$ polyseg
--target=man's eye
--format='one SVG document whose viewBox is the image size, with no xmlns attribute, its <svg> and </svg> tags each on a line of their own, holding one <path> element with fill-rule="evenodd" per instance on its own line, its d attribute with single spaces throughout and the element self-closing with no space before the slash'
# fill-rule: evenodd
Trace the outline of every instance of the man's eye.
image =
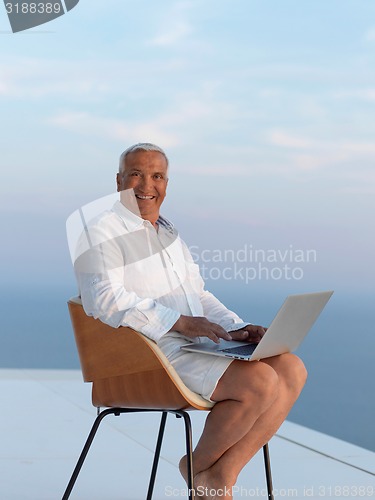
<svg viewBox="0 0 375 500">
<path fill-rule="evenodd" d="M 139 174 L 139 172 L 134 172 L 130 175 L 134 176 L 138 176 Z"/>
</svg>

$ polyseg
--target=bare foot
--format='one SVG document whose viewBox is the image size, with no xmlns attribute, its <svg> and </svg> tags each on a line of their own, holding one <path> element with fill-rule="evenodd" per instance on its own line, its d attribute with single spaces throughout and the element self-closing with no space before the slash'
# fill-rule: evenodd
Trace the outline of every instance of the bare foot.
<svg viewBox="0 0 375 500">
<path fill-rule="evenodd" d="M 212 477 L 212 470 L 208 469 L 199 473 L 194 476 L 194 484 L 195 496 L 201 500 L 232 500 L 232 488 L 224 486 L 217 480 Z M 187 473 L 187 458 L 186 455 L 180 460 L 179 469 L 182 476 L 187 483 L 188 474 Z"/>
<path fill-rule="evenodd" d="M 197 474 L 194 478 L 194 487 L 197 497 L 201 500 L 232 500 L 232 488 L 224 485 L 216 481 L 213 480 L 210 468 Z"/>
<path fill-rule="evenodd" d="M 186 455 L 182 457 L 179 463 L 179 468 L 180 472 L 186 483 L 188 483 L 188 479 L 187 464 L 187 457 Z"/>
</svg>

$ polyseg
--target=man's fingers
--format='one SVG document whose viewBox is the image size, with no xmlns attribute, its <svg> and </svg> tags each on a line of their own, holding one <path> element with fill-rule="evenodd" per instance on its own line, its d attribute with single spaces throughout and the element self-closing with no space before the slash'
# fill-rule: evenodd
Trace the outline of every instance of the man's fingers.
<svg viewBox="0 0 375 500">
<path fill-rule="evenodd" d="M 249 332 L 246 330 L 241 330 L 238 332 L 242 337 L 246 338 L 248 337 L 250 332 Z"/>
<path fill-rule="evenodd" d="M 267 329 L 261 326 L 257 325 L 249 325 L 245 327 L 246 328 L 244 329 L 250 333 L 260 334 L 259 335 L 263 336 Z"/>
<path fill-rule="evenodd" d="M 220 325 L 213 323 L 210 324 L 211 329 L 213 332 L 218 338 L 222 338 L 226 340 L 231 340 L 232 338 L 230 334 L 223 328 Z"/>
<path fill-rule="evenodd" d="M 232 338 L 230 334 L 223 329 L 219 328 L 220 329 L 213 329 L 209 332 L 207 333 L 207 337 L 214 341 L 215 343 L 219 343 L 221 338 L 225 340 L 232 340 Z"/>
<path fill-rule="evenodd" d="M 179 332 L 192 338 L 204 336 L 216 343 L 220 343 L 220 338 L 227 340 L 232 340 L 231 335 L 223 328 L 219 325 L 211 322 L 204 317 L 197 317 L 181 316 L 175 326 Z"/>
<path fill-rule="evenodd" d="M 225 340 L 232 340 L 232 336 L 227 332 L 223 329 L 223 330 L 219 332 L 215 331 L 215 334 L 219 337 Z"/>
<path fill-rule="evenodd" d="M 218 336 L 214 334 L 211 330 L 211 332 L 208 332 L 206 336 L 211 340 L 216 343 L 219 344 L 220 340 Z"/>
</svg>

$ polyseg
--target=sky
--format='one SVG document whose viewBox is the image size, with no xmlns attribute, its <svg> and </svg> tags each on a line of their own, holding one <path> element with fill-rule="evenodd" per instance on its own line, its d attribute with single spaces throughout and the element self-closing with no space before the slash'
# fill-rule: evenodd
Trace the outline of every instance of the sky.
<svg viewBox="0 0 375 500">
<path fill-rule="evenodd" d="M 316 0 L 302 3 L 295 0 L 172 1 L 81 0 L 75 8 L 54 21 L 13 35 L 4 8 L 0 7 L 0 72 L 1 146 L 0 217 L 2 229 L 2 282 L 4 286 L 73 286 L 74 281 L 65 234 L 65 220 L 76 208 L 115 191 L 115 176 L 119 154 L 134 142 L 153 142 L 164 148 L 170 160 L 170 179 L 163 214 L 175 223 L 188 245 L 192 247 L 199 264 L 208 266 L 208 283 L 227 285 L 222 269 L 229 266 L 229 283 L 267 290 L 282 288 L 285 292 L 334 289 L 340 293 L 374 293 L 375 102 L 375 5 L 373 0 Z M 263 251 L 269 278 L 248 249 Z M 248 254 L 241 265 L 252 279 L 248 281 L 238 270 L 240 250 Z M 298 271 L 288 280 L 283 269 L 285 262 Z M 315 252 L 313 261 L 301 261 L 309 253 Z M 235 252 L 230 259 L 224 257 L 224 250 Z"/>
<path fill-rule="evenodd" d="M 3 320 L 1 367 L 79 367 L 66 309 L 66 299 L 77 291 L 68 248 L 65 225 L 68 216 L 80 207 L 114 193 L 119 154 L 136 142 L 153 142 L 165 149 L 170 161 L 170 179 L 162 213 L 173 222 L 192 251 L 210 290 L 245 319 L 267 326 L 286 294 L 334 289 L 335 293 L 302 348 L 301 355 L 309 368 L 309 382 L 291 419 L 367 447 L 373 424 L 373 370 L 371 358 L 374 349 L 375 159 L 375 2 L 371 0 L 185 0 L 136 1 L 120 0 L 80 0 L 72 10 L 51 22 L 13 34 L 4 7 L 0 4 L 0 203 L 1 251 L 0 313 Z M 353 357 L 352 346 L 357 337 L 361 339 Z"/>
</svg>

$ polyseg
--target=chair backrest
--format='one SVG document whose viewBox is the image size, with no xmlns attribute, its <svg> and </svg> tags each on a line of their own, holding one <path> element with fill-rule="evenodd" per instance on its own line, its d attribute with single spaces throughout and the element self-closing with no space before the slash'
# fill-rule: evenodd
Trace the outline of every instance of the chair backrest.
<svg viewBox="0 0 375 500">
<path fill-rule="evenodd" d="M 113 406 L 162 409 L 190 409 L 210 410 L 213 404 L 188 389 L 184 384 L 157 344 L 140 333 L 126 327 L 114 328 L 86 315 L 78 298 L 69 300 L 68 305 L 74 332 L 84 380 L 93 383 L 92 397 L 94 406 L 113 407 Z"/>
</svg>

